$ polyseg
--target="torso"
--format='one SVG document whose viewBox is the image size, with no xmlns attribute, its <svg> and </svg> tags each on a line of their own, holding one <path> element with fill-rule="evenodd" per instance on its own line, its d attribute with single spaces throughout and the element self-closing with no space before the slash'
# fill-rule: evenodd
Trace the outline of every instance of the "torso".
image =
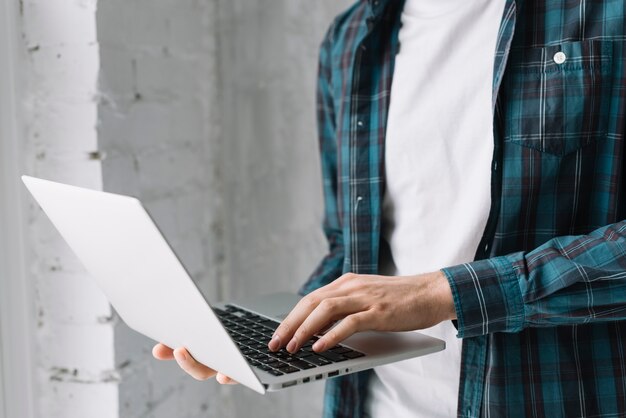
<svg viewBox="0 0 626 418">
<path fill-rule="evenodd" d="M 383 206 L 382 238 L 390 245 L 392 259 L 381 260 L 381 273 L 389 275 L 412 275 L 431 271 L 472 260 L 486 224 L 491 202 L 490 197 L 491 165 L 493 150 L 492 78 L 496 39 L 504 5 L 504 0 L 481 0 L 473 2 L 458 0 L 407 0 L 402 16 L 402 27 L 399 34 L 401 49 L 396 58 L 385 144 L 386 189 Z M 446 340 L 447 349 L 442 352 L 424 357 L 376 368 L 371 381 L 367 409 L 372 417 L 400 417 L 404 416 L 447 417 L 456 415 L 460 367 L 461 342 L 452 323 L 447 322 L 421 332 Z"/>
</svg>

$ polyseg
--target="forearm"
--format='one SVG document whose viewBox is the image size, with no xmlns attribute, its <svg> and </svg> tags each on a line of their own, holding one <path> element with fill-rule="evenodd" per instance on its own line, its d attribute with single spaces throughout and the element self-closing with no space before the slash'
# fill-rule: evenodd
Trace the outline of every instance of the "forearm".
<svg viewBox="0 0 626 418">
<path fill-rule="evenodd" d="M 443 269 L 450 284 L 457 314 L 460 337 L 468 337 L 495 332 L 518 332 L 527 327 L 540 327 L 626 319 L 626 222 L 622 221 L 597 230 L 587 235 L 555 238 L 530 253 L 520 252 Z"/>
</svg>

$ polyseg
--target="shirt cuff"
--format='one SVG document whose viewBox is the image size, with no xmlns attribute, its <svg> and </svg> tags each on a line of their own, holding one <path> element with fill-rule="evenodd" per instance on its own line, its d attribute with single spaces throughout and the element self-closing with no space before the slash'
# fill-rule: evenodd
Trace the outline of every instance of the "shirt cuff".
<svg viewBox="0 0 626 418">
<path fill-rule="evenodd" d="M 458 338 L 467 338 L 497 332 L 520 332 L 524 326 L 524 303 L 519 284 L 519 279 L 513 267 L 513 263 L 517 257 L 523 257 L 523 253 L 517 253 L 510 256 L 502 256 L 463 264 L 442 269 L 447 278 L 451 288 L 458 322 Z"/>
</svg>

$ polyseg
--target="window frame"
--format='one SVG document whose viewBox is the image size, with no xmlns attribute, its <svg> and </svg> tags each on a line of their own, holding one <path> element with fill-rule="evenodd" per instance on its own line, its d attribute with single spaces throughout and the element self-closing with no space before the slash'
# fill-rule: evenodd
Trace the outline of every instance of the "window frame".
<svg viewBox="0 0 626 418">
<path fill-rule="evenodd" d="M 25 203 L 25 194 L 19 177 L 23 173 L 22 128 L 19 101 L 22 83 L 21 64 L 25 63 L 20 42 L 19 27 L 22 18 L 19 8 L 19 2 L 11 0 L 0 0 L 0 91 L 4 92 L 0 96 L 0 223 L 3 227 L 0 239 L 0 418 L 20 417 L 27 418 L 34 418 L 34 373 L 33 360 L 34 324 L 32 320 L 33 294 L 28 276 L 25 269 L 26 235 L 25 211 L 28 207 Z"/>
</svg>

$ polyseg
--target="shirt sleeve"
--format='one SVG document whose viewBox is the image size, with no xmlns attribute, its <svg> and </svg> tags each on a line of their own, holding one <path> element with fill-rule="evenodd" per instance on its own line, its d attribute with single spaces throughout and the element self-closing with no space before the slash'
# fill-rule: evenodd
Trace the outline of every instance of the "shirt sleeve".
<svg viewBox="0 0 626 418">
<path fill-rule="evenodd" d="M 324 205 L 324 215 L 323 228 L 329 246 L 327 254 L 300 290 L 300 294 L 306 294 L 333 281 L 343 273 L 344 251 L 343 238 L 338 208 L 337 159 L 336 125 L 332 86 L 331 53 L 331 40 L 334 24 L 333 24 L 326 35 L 320 49 L 318 73 L 317 94 L 317 121 L 323 183 Z"/>
<path fill-rule="evenodd" d="M 470 337 L 497 332 L 518 332 L 527 327 L 544 327 L 626 320 L 626 220 L 597 229 L 587 235 L 556 237 L 531 252 L 519 252 L 442 269 L 451 286 L 457 316 L 459 337 Z"/>
</svg>

